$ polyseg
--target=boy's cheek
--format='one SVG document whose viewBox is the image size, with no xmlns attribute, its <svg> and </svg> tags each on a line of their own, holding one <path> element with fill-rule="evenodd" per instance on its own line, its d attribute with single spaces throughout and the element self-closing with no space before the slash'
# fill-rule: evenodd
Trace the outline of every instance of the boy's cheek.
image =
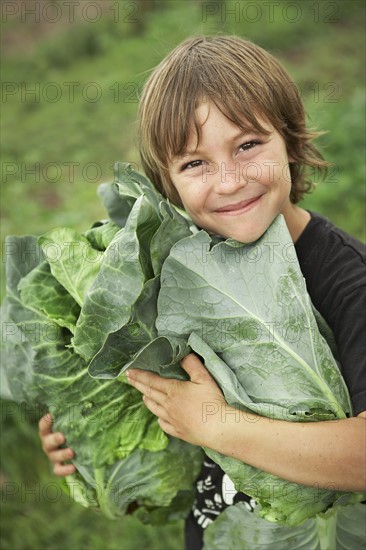
<svg viewBox="0 0 366 550">
<path fill-rule="evenodd" d="M 267 167 L 260 164 L 261 163 L 253 162 L 242 167 L 242 178 L 249 183 L 252 182 L 262 182 L 267 180 L 267 172 Z"/>
<path fill-rule="evenodd" d="M 268 161 L 263 164 L 257 167 L 259 177 L 258 177 L 256 181 L 268 187 L 273 184 L 280 183 L 286 183 L 291 184 L 291 176 L 289 164 L 286 162 Z"/>
</svg>

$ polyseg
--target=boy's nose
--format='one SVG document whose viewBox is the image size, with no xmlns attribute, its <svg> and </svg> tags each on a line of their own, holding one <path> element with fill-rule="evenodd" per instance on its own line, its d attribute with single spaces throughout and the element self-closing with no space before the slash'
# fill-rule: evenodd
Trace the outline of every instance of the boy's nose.
<svg viewBox="0 0 366 550">
<path fill-rule="evenodd" d="M 243 169 L 243 165 L 239 162 L 230 162 L 222 161 L 218 167 L 218 172 L 215 180 L 216 192 L 220 194 L 233 193 L 237 189 L 244 187 L 248 184 L 248 179 L 244 170 Z"/>
</svg>

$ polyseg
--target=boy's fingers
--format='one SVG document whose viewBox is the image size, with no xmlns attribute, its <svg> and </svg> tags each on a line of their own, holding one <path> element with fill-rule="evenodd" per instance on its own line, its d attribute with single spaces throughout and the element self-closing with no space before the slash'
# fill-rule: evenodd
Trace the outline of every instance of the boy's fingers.
<svg viewBox="0 0 366 550">
<path fill-rule="evenodd" d="M 56 450 L 65 440 L 65 438 L 63 434 L 59 432 L 54 433 L 50 432 L 52 433 L 42 435 L 41 437 L 42 441 L 42 447 L 44 451 L 48 454 L 51 452 Z"/>
<path fill-rule="evenodd" d="M 66 449 L 62 449 L 54 451 L 48 453 L 48 457 L 51 462 L 55 464 L 64 462 L 74 457 L 74 453 L 73 453 L 72 449 L 68 448 Z"/>
<path fill-rule="evenodd" d="M 62 464 L 66 461 L 74 457 L 74 453 L 71 448 L 59 449 L 60 445 L 65 442 L 65 437 L 63 433 L 59 432 L 53 433 L 52 431 L 53 419 L 51 414 L 48 413 L 40 419 L 38 424 L 39 430 L 39 435 L 41 439 L 43 452 L 45 452 L 48 458 L 54 465 L 53 470 L 55 476 L 63 477 L 70 475 L 76 471 L 74 464 Z"/>
<path fill-rule="evenodd" d="M 39 433 L 41 437 L 48 434 L 52 432 L 52 427 L 53 421 L 52 417 L 50 413 L 48 413 L 42 417 L 39 421 L 38 425 L 39 429 Z"/>
<path fill-rule="evenodd" d="M 54 475 L 61 477 L 63 477 L 71 474 L 75 472 L 76 470 L 75 466 L 71 464 L 67 465 L 63 465 L 60 463 L 55 463 L 53 471 L 54 471 Z"/>
</svg>

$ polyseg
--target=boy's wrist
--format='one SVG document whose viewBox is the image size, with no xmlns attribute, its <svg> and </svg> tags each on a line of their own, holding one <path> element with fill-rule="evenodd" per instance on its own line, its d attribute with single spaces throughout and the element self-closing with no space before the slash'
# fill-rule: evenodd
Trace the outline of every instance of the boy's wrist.
<svg viewBox="0 0 366 550">
<path fill-rule="evenodd" d="M 213 421 L 212 424 L 206 432 L 206 439 L 205 446 L 224 455 L 229 456 L 243 460 L 243 449 L 249 444 L 250 432 L 249 427 L 261 418 L 257 415 L 243 411 L 224 403 L 217 415 L 217 422 Z"/>
</svg>

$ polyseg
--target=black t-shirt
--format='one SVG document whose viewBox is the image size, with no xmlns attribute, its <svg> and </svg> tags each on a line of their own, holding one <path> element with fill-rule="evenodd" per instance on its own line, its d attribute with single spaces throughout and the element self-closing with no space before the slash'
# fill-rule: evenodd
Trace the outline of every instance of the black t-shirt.
<svg viewBox="0 0 366 550">
<path fill-rule="evenodd" d="M 333 332 L 336 341 L 341 369 L 351 397 L 355 416 L 366 409 L 366 340 L 365 336 L 366 320 L 366 248 L 363 244 L 332 224 L 330 220 L 310 211 L 311 219 L 295 244 L 296 251 L 302 273 L 305 278 L 308 292 L 315 307 L 327 322 Z M 257 505 L 252 498 L 236 491 L 232 482 L 219 466 L 206 456 L 197 482 L 196 501 L 186 523 L 186 550 L 201 550 L 203 531 L 227 506 L 243 500 L 250 511 Z"/>
</svg>

